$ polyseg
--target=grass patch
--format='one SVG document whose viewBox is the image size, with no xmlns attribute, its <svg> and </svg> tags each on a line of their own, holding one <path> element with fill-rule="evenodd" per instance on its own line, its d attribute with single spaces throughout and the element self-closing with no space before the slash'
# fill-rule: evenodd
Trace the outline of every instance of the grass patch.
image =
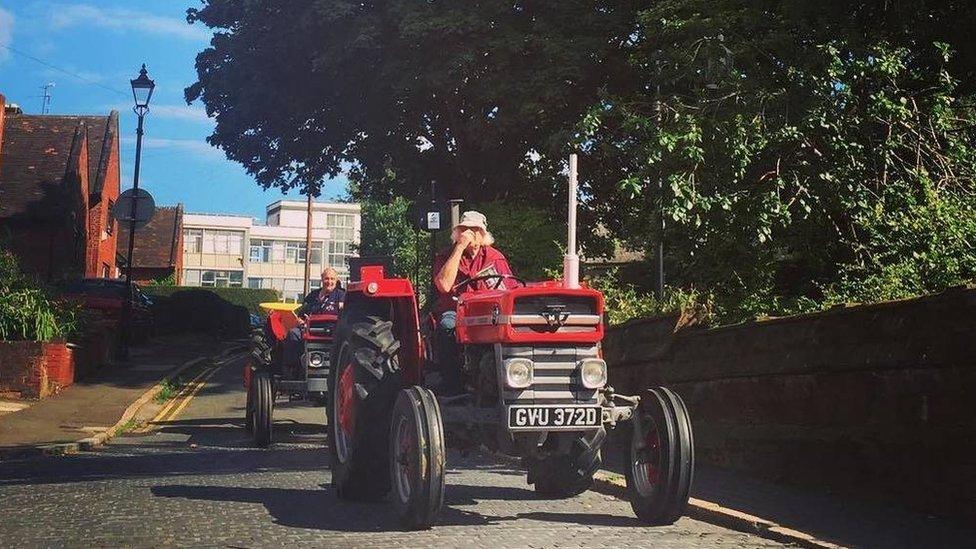
<svg viewBox="0 0 976 549">
<path fill-rule="evenodd" d="M 154 397 L 154 402 L 158 404 L 162 404 L 175 396 L 182 389 L 184 382 L 180 376 L 166 380 L 162 383 L 162 387 L 160 390 Z"/>
<path fill-rule="evenodd" d="M 139 422 L 134 418 L 130 418 L 116 430 L 116 436 L 121 435 L 133 430 L 139 426 Z"/>
</svg>

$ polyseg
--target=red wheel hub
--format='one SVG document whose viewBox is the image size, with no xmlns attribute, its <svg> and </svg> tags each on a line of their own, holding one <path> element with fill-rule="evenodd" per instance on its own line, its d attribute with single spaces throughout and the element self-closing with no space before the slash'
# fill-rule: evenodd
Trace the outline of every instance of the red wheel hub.
<svg viewBox="0 0 976 549">
<path fill-rule="evenodd" d="M 338 390 L 339 425 L 343 433 L 347 437 L 351 437 L 354 429 L 355 417 L 355 408 L 354 371 L 353 366 L 350 362 L 343 370 L 339 379 Z"/>
<path fill-rule="evenodd" d="M 658 466 L 660 455 L 660 440 L 659 433 L 652 421 L 645 438 L 645 454 L 647 457 L 645 465 L 648 483 L 657 484 L 659 477 L 659 470 Z"/>
</svg>

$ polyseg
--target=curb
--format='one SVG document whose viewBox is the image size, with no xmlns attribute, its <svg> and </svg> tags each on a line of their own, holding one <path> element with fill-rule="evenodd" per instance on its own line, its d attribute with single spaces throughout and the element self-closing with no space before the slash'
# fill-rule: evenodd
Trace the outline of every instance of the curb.
<svg viewBox="0 0 976 549">
<path fill-rule="evenodd" d="M 72 442 L 44 445 L 19 449 L 7 452 L 0 453 L 0 460 L 4 460 L 35 456 L 59 456 L 75 454 L 82 451 L 89 451 L 105 443 L 116 436 L 122 427 L 135 416 L 139 409 L 155 397 L 162 389 L 164 384 L 190 369 L 204 362 L 215 363 L 224 360 L 232 354 L 246 347 L 239 345 L 235 345 L 222 350 L 220 354 L 215 356 L 201 357 L 189 360 L 159 380 L 136 400 L 127 407 L 118 421 L 104 432 Z"/>
<path fill-rule="evenodd" d="M 208 361 L 213 361 L 213 357 L 199 357 L 186 362 L 160 380 L 126 408 L 119 420 L 111 427 L 105 431 L 69 444 L 76 445 L 80 451 L 89 451 L 103 444 L 115 436 L 118 432 L 129 420 L 133 418 L 140 408 L 154 398 L 163 388 L 164 384 L 191 368 Z"/>
<path fill-rule="evenodd" d="M 811 549 L 843 549 L 844 546 L 821 540 L 809 534 L 792 529 L 766 519 L 724 507 L 714 503 L 690 497 L 686 514 L 690 518 L 725 527 L 738 531 L 756 535 L 763 538 Z M 617 473 L 600 470 L 594 476 L 594 483 L 592 489 L 596 492 L 627 500 L 628 496 L 624 476 Z"/>
</svg>

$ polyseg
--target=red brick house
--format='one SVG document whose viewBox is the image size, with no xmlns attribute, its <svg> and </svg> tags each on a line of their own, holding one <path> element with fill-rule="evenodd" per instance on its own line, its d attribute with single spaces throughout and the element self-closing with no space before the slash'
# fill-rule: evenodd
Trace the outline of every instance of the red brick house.
<svg viewBox="0 0 976 549">
<path fill-rule="evenodd" d="M 0 244 L 12 250 L 19 258 L 24 269 L 41 279 L 51 281 L 82 277 L 114 277 L 117 235 L 111 213 L 120 190 L 120 145 L 118 112 L 114 111 L 106 116 L 27 115 L 7 104 L 0 94 Z"/>
<path fill-rule="evenodd" d="M 183 208 L 181 204 L 175 206 L 157 207 L 153 216 L 145 226 L 136 228 L 133 255 L 133 281 L 140 283 L 147 283 L 172 276 L 176 286 L 181 283 L 183 260 Z M 121 271 L 125 271 L 125 265 L 128 242 L 129 227 L 125 224 L 120 224 L 118 234 L 118 264 Z"/>
</svg>

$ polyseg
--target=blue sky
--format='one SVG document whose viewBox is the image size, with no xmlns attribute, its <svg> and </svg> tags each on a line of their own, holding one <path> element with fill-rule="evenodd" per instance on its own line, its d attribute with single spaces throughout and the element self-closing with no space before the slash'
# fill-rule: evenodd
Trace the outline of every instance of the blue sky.
<svg viewBox="0 0 976 549">
<path fill-rule="evenodd" d="M 169 205 L 181 202 L 191 212 L 235 213 L 263 217 L 265 205 L 284 196 L 276 189 L 264 191 L 241 167 L 204 141 L 215 126 L 199 103 L 187 106 L 183 98 L 183 88 L 195 81 L 194 56 L 208 45 L 210 36 L 205 26 L 185 23 L 185 8 L 198 5 L 197 0 L 174 0 L 134 1 L 90 0 L 86 2 L 26 0 L 0 0 L 0 92 L 31 114 L 40 112 L 44 85 L 53 82 L 51 114 L 106 114 L 113 109 L 119 110 L 122 139 L 122 188 L 131 188 L 136 124 L 129 81 L 137 76 L 141 63 L 145 63 L 156 86 L 146 123 L 140 184 L 154 195 L 157 204 Z M 345 193 L 345 180 L 337 180 L 327 183 L 323 199 L 333 199 Z M 301 199 L 294 191 L 287 198 Z"/>
</svg>

